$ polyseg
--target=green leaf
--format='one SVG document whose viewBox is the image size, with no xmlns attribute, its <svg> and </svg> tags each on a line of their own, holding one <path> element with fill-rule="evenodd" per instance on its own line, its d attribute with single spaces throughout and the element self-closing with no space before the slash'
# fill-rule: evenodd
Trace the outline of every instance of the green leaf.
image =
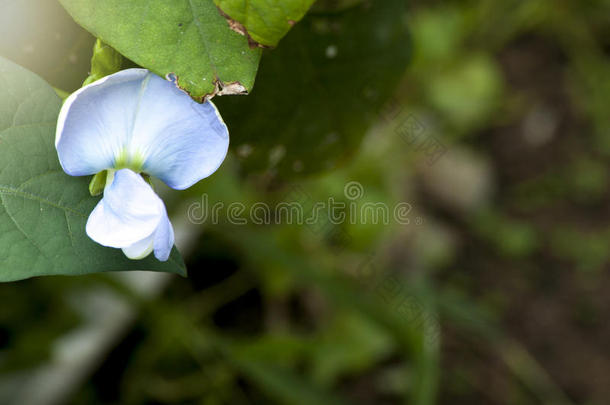
<svg viewBox="0 0 610 405">
<path fill-rule="evenodd" d="M 123 60 L 122 55 L 108 45 L 103 43 L 101 40 L 97 39 L 93 51 L 93 55 L 91 61 L 91 69 L 90 74 L 83 84 L 85 86 L 108 75 L 118 72 L 121 68 Z"/>
<path fill-rule="evenodd" d="M 246 93 L 252 89 L 261 53 L 261 49 L 250 49 L 247 38 L 231 29 L 228 23 L 211 0 L 177 0 L 170 2 L 163 0 L 59 0 L 77 22 L 100 39 L 134 62 L 162 76 L 175 75 L 179 86 L 191 94 L 194 99 L 201 100 L 207 96 Z"/>
<path fill-rule="evenodd" d="M 247 1 L 241 0 L 214 0 L 215 4 L 221 9 L 232 22 L 235 29 L 242 32 L 250 37 L 255 42 L 263 46 L 276 46 L 280 40 L 305 14 L 315 0 L 251 0 Z"/>
<path fill-rule="evenodd" d="M 404 0 L 387 0 L 359 5 L 337 14 L 319 15 L 310 14 L 299 23 L 274 51 L 265 56 L 261 64 L 256 90 L 248 97 L 221 98 L 216 101 L 231 132 L 232 147 L 240 158 L 246 172 L 274 171 L 284 179 L 333 169 L 355 151 L 364 135 L 373 122 L 382 118 L 381 107 L 396 90 L 410 58 L 410 39 L 405 20 L 406 6 Z"/>
<path fill-rule="evenodd" d="M 54 136 L 57 117 L 61 106 L 61 101 L 52 88 L 36 75 L 5 59 L 0 58 L 0 281 L 11 281 L 42 275 L 74 275 L 108 271 L 141 270 L 172 272 L 184 275 L 186 270 L 180 254 L 174 249 L 169 261 L 162 263 L 151 257 L 141 261 L 132 261 L 126 258 L 120 250 L 102 247 L 89 239 L 85 232 L 87 218 L 99 199 L 91 198 L 88 189 L 88 178 L 67 176 L 61 169 L 54 145 Z"/>
</svg>

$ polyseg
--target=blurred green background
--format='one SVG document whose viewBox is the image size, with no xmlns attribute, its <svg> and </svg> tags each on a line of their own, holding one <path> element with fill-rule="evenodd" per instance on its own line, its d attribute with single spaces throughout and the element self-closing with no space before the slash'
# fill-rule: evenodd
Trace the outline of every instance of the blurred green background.
<svg viewBox="0 0 610 405">
<path fill-rule="evenodd" d="M 254 91 L 249 96 L 215 99 L 232 135 L 232 153 L 218 173 L 185 192 L 167 192 L 165 197 L 189 270 L 189 278 L 145 273 L 75 277 L 45 277 L 0 286 L 0 404 L 78 404 L 607 404 L 610 400 L 610 293 L 610 200 L 608 172 L 610 153 L 610 2 L 602 0 L 361 1 L 357 0 L 321 0 L 275 49 L 265 51 Z M 39 74 L 57 88 L 73 92 L 87 76 L 94 38 L 77 26 L 54 0 L 5 1 L 0 1 L 0 54 Z M 225 215 L 231 203 L 244 204 L 246 214 L 257 204 L 298 203 L 307 210 L 330 199 L 344 205 L 345 220 L 337 222 L 323 216 L 309 224 L 235 222 Z M 376 224 L 357 214 L 365 203 L 409 207 L 406 218 Z M 225 204 L 218 222 L 203 217 L 204 205 Z"/>
</svg>

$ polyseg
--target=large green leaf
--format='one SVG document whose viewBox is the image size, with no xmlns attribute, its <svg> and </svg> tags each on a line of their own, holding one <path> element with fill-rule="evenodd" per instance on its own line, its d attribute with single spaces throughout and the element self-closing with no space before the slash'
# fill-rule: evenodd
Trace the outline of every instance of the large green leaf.
<svg viewBox="0 0 610 405">
<path fill-rule="evenodd" d="M 249 172 L 272 170 L 284 178 L 332 169 L 356 149 L 372 122 L 380 119 L 380 108 L 396 90 L 410 58 L 410 39 L 405 20 L 406 6 L 404 0 L 386 0 L 360 4 L 340 13 L 315 15 L 310 13 L 282 41 L 277 49 L 265 56 L 261 63 L 256 90 L 248 97 L 220 98 L 217 103 L 231 131 L 232 146 L 242 160 L 245 170 Z"/>
<path fill-rule="evenodd" d="M 305 14 L 315 0 L 213 0 L 216 4 L 226 15 L 231 21 L 239 23 L 233 27 L 239 31 L 245 28 L 244 34 L 249 35 L 250 38 L 259 44 L 265 46 L 276 46 L 280 40 Z"/>
<path fill-rule="evenodd" d="M 89 195 L 87 178 L 77 178 L 66 175 L 60 167 L 54 145 L 54 136 L 57 117 L 61 106 L 61 101 L 50 86 L 37 76 L 13 63 L 0 57 L 0 281 L 18 280 L 34 276 L 55 274 L 72 275 L 107 271 L 140 270 L 162 271 L 185 274 L 185 265 L 175 248 L 168 262 L 162 263 L 151 257 L 141 261 L 133 261 L 126 259 L 120 250 L 102 247 L 89 239 L 85 232 L 86 220 L 98 200 Z"/>
<path fill-rule="evenodd" d="M 170 2 L 165 0 L 59 0 L 76 21 L 100 39 L 134 62 L 162 76 L 175 75 L 179 86 L 187 91 L 196 99 L 202 100 L 206 96 L 218 94 L 240 94 L 252 90 L 262 50 L 250 48 L 246 37 L 233 31 L 212 0 L 175 0 Z"/>
</svg>

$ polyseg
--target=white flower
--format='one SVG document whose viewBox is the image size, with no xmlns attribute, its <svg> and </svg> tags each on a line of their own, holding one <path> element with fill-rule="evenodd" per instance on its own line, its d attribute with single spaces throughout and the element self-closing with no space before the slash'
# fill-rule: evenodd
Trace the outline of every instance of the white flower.
<svg viewBox="0 0 610 405">
<path fill-rule="evenodd" d="M 172 83 L 144 69 L 128 69 L 106 77 L 80 89 L 66 99 L 59 116 L 55 143 L 62 168 L 68 174 L 74 176 L 92 175 L 108 169 L 109 173 L 103 197 L 91 214 L 87 223 L 87 234 L 95 241 L 105 246 L 121 248 L 128 257 L 136 259 L 145 257 L 154 249 L 155 257 L 162 261 L 167 260 L 174 242 L 174 234 L 163 203 L 139 173 L 144 173 L 157 177 L 174 189 L 185 189 L 216 171 L 226 156 L 229 143 L 228 130 L 214 105 L 209 101 L 202 104 L 197 103 Z"/>
</svg>

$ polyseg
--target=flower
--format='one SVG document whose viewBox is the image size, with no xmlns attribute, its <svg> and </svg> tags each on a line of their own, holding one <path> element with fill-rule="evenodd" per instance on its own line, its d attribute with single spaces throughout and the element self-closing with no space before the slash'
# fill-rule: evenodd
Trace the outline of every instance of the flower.
<svg viewBox="0 0 610 405">
<path fill-rule="evenodd" d="M 89 217 L 86 228 L 88 236 L 101 245 L 122 249 L 128 258 L 139 259 L 145 257 L 153 250 L 156 258 L 162 261 L 167 260 L 174 242 L 174 233 L 162 201 L 140 174 L 144 173 L 158 178 L 174 189 L 185 189 L 215 172 L 226 157 L 229 143 L 228 129 L 211 101 L 199 104 L 172 83 L 144 69 L 128 69 L 106 77 L 80 89 L 67 98 L 59 115 L 55 143 L 61 165 L 66 173 L 73 176 L 93 175 L 107 170 L 108 174 L 103 197 Z"/>
<path fill-rule="evenodd" d="M 129 169 L 122 169 L 110 174 L 112 178 L 108 179 L 103 198 L 91 213 L 86 226 L 87 234 L 95 241 L 105 246 L 122 248 L 126 256 L 132 259 L 140 259 L 149 255 L 154 247 L 155 255 L 159 260 L 165 261 L 169 257 L 174 241 L 174 234 L 164 204 L 142 177 Z"/>
</svg>

